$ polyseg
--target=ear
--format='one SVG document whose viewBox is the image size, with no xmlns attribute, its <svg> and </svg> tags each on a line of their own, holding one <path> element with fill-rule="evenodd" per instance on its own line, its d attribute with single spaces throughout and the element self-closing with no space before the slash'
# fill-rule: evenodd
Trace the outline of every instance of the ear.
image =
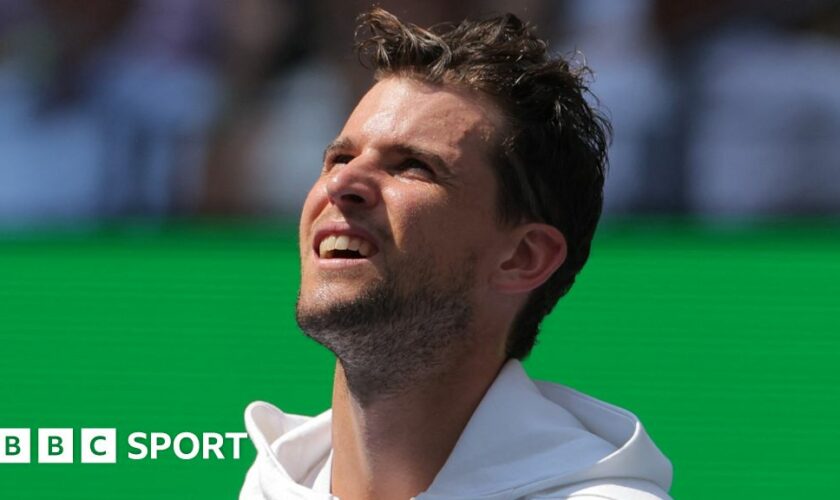
<svg viewBox="0 0 840 500">
<path fill-rule="evenodd" d="M 539 287 L 565 262 L 568 250 L 565 236 L 556 227 L 543 223 L 527 223 L 514 230 L 514 247 L 512 253 L 506 256 L 496 269 L 491 281 L 494 289 L 503 293 L 521 293 L 528 292 Z"/>
</svg>

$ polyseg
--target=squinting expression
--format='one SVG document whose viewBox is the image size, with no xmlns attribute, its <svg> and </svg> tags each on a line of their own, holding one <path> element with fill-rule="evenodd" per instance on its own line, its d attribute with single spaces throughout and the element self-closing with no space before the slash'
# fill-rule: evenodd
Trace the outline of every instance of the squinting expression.
<svg viewBox="0 0 840 500">
<path fill-rule="evenodd" d="M 322 173 L 307 197 L 301 217 L 300 234 L 302 272 L 299 308 L 314 313 L 337 303 L 356 300 L 377 283 L 390 280 L 397 290 L 410 290 L 413 280 L 430 276 L 444 288 L 471 258 L 475 268 L 474 292 L 485 288 L 493 259 L 487 257 L 500 242 L 501 231 L 496 222 L 496 180 L 490 165 L 491 144 L 500 121 L 496 108 L 465 91 L 421 83 L 411 79 L 391 77 L 378 82 L 360 101 L 337 139 L 326 150 Z"/>
</svg>

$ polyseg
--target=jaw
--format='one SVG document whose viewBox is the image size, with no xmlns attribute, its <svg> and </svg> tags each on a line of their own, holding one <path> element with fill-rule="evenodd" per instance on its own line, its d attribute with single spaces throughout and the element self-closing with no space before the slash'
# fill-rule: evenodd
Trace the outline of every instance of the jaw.
<svg viewBox="0 0 840 500">
<path fill-rule="evenodd" d="M 399 393 L 421 381 L 433 378 L 449 369 L 448 365 L 473 344 L 471 285 L 474 280 L 473 271 L 469 265 L 456 275 L 440 280 L 429 260 L 412 263 L 413 272 L 404 271 L 399 277 L 391 276 L 380 281 L 358 280 L 309 281 L 303 289 L 298 306 L 298 323 L 304 333 L 334 353 L 346 371 L 348 387 L 358 402 L 368 402 Z"/>
</svg>

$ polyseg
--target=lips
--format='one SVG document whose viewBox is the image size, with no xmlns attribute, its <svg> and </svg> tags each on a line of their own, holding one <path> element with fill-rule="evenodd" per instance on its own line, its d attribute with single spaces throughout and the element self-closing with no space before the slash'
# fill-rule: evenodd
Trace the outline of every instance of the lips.
<svg viewBox="0 0 840 500">
<path fill-rule="evenodd" d="M 366 232 L 357 228 L 351 228 L 345 225 L 335 225 L 323 227 L 316 232 L 313 242 L 313 250 L 320 259 L 368 259 L 377 253 L 378 249 L 370 235 Z"/>
</svg>

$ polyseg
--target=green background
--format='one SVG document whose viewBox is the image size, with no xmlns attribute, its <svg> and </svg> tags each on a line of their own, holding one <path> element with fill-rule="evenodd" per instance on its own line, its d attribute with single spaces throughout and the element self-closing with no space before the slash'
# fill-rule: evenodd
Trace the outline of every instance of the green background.
<svg viewBox="0 0 840 500">
<path fill-rule="evenodd" d="M 55 427 L 117 427 L 119 448 L 117 465 L 0 464 L 0 499 L 235 498 L 255 451 L 246 441 L 241 460 L 176 460 L 170 453 L 158 460 L 127 461 L 124 446 L 128 432 L 243 431 L 242 410 L 252 399 L 270 400 L 290 412 L 316 414 L 329 406 L 332 363 L 330 354 L 298 333 L 293 317 L 298 278 L 296 235 L 290 226 L 188 222 L 156 227 L 139 222 L 90 231 L 47 231 L 6 236 L 0 242 L 0 427 L 29 427 Z M 840 413 L 840 232 L 835 224 L 803 222 L 723 229 L 680 222 L 637 220 L 611 223 L 600 230 L 590 262 L 575 287 L 545 323 L 540 343 L 526 364 L 531 376 L 563 383 L 636 412 L 675 467 L 674 495 L 679 498 L 795 498 L 836 496 Z"/>
</svg>

